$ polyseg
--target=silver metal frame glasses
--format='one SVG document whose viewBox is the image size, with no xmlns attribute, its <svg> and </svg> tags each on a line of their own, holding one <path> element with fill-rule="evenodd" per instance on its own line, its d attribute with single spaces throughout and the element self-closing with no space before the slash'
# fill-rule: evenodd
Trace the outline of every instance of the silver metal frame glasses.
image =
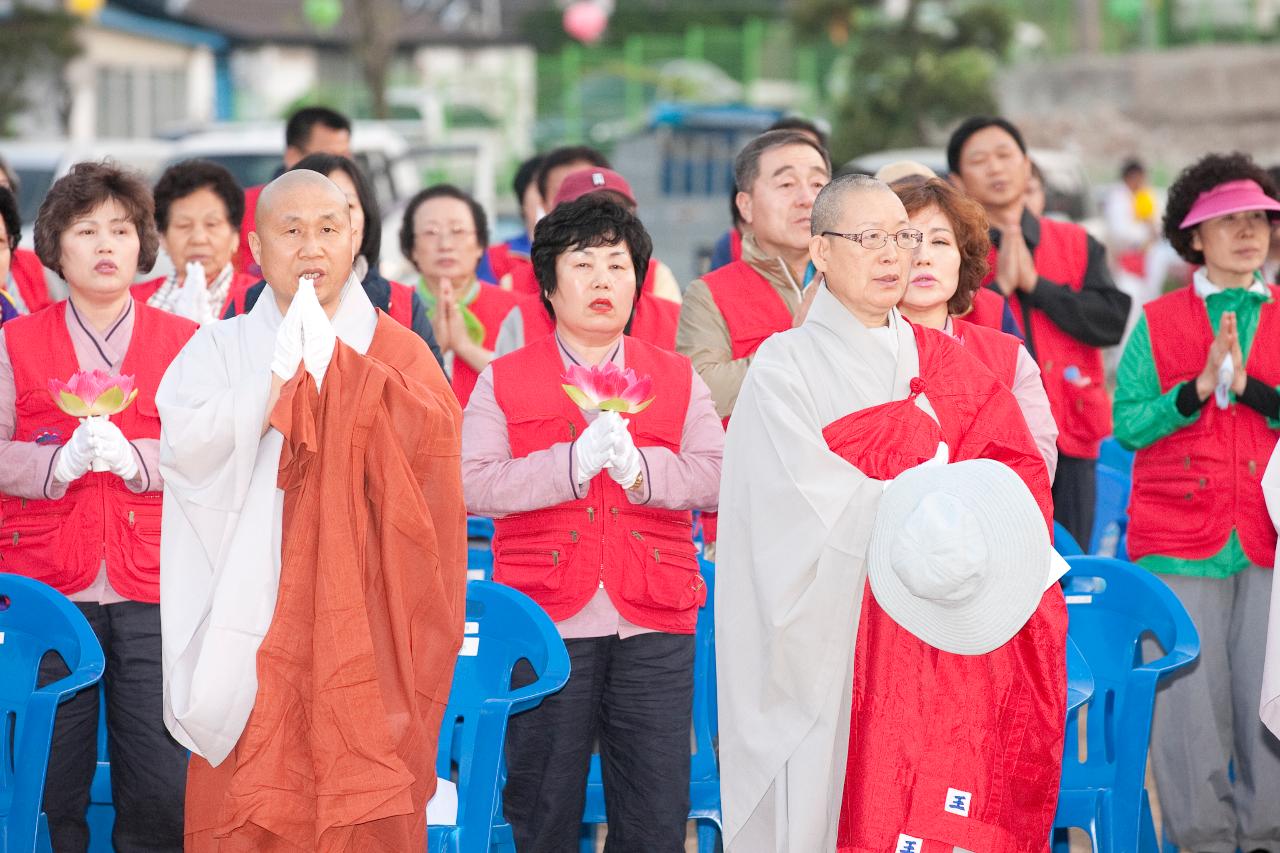
<svg viewBox="0 0 1280 853">
<path fill-rule="evenodd" d="M 892 235 L 880 229 L 869 229 L 862 232 L 854 233 L 846 233 L 830 231 L 821 232 L 822 236 L 839 237 L 860 244 L 863 248 L 872 249 L 883 248 L 891 236 L 899 248 L 905 250 L 914 250 L 922 244 L 924 235 L 921 231 L 914 229 L 905 229 Z"/>
</svg>

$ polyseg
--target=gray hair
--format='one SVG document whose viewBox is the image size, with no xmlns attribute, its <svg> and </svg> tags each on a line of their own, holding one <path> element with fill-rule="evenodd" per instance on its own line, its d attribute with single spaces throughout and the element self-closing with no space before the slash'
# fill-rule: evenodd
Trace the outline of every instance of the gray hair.
<svg viewBox="0 0 1280 853">
<path fill-rule="evenodd" d="M 816 236 L 836 228 L 841 215 L 845 209 L 846 197 L 851 193 L 869 191 L 881 191 L 893 193 L 889 185 L 873 177 L 862 174 L 845 174 L 835 178 L 822 189 L 815 199 L 811 213 L 811 235 Z"/>
<path fill-rule="evenodd" d="M 761 134 L 753 139 L 739 152 L 734 162 L 735 183 L 738 190 L 749 193 L 760 173 L 760 160 L 764 153 L 775 148 L 793 145 L 802 145 L 810 147 L 820 154 L 828 173 L 832 170 L 828 153 L 808 134 L 794 130 L 772 130 Z"/>
</svg>

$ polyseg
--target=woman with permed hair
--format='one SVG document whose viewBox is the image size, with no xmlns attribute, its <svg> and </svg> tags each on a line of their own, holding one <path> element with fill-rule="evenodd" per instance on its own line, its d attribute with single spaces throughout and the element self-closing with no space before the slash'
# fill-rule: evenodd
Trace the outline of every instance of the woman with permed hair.
<svg viewBox="0 0 1280 853">
<path fill-rule="evenodd" d="M 1192 283 L 1146 304 L 1127 343 L 1118 370 L 1114 409 L 1114 433 L 1123 446 L 1136 451 L 1128 531 L 1128 554 L 1140 566 L 1155 573 L 1175 592 L 1194 622 L 1201 639 L 1201 658 L 1187 671 L 1162 684 L 1155 703 L 1151 755 L 1166 831 L 1177 847 L 1193 850 L 1276 850 L 1280 844 L 1280 741 L 1264 727 L 1257 714 L 1277 537 L 1263 500 L 1261 478 L 1280 431 L 1280 290 L 1261 277 L 1280 203 L 1269 175 L 1244 153 L 1210 154 L 1185 169 L 1170 188 L 1162 230 L 1182 259 L 1197 266 Z"/>
<path fill-rule="evenodd" d="M 707 591 L 691 536 L 690 510 L 716 508 L 724 435 L 707 388 L 686 358 L 625 334 L 648 266 L 651 240 L 634 214 L 608 198 L 592 194 L 559 205 L 536 225 L 531 255 L 543 305 L 555 319 L 555 333 L 489 363 L 479 377 L 464 416 L 462 442 L 463 485 L 469 512 L 495 516 L 494 580 L 520 589 L 548 611 L 568 649 L 573 669 L 565 689 L 509 722 L 504 807 L 519 850 L 531 853 L 577 850 L 593 744 L 599 740 L 610 850 L 681 853 L 688 811 L 695 623 Z M 652 383 L 636 392 L 652 403 L 626 416 L 587 407 L 587 400 L 566 394 L 565 384 L 583 386 L 583 373 L 600 369 Z M 528 663 L 519 663 L 512 674 L 513 688 L 533 680 Z"/>
<path fill-rule="evenodd" d="M 913 227 L 925 236 L 920 246 L 913 251 L 908 285 L 898 310 L 914 324 L 937 329 L 955 338 L 981 360 L 1015 397 L 1048 470 L 1051 482 L 1056 468 L 1058 427 L 1054 421 L 1038 367 L 1020 338 L 963 318 L 973 310 L 974 300 L 987 273 L 990 244 L 987 215 L 982 207 L 941 179 L 912 176 L 889 184 L 903 203 Z"/>
<path fill-rule="evenodd" d="M 86 617 L 107 656 L 103 680 L 115 820 L 111 843 L 118 851 L 181 851 L 183 843 L 183 812 L 187 754 L 168 734 L 162 715 L 159 574 L 162 477 L 159 464 L 160 420 L 154 397 L 165 370 L 197 328 L 194 323 L 134 299 L 129 291 L 138 270 L 150 269 L 158 251 L 151 192 L 136 175 L 109 162 L 83 162 L 52 184 L 35 222 L 35 247 L 42 263 L 62 276 L 69 288 L 69 299 L 4 324 L 0 337 L 0 570 L 36 578 L 69 597 Z M 95 765 L 100 692 L 85 689 L 57 709 L 43 801 L 54 851 L 87 850 L 86 812 Z M 136 389 L 137 398 L 118 415 L 79 418 L 62 410 L 50 393 L 50 381 L 66 382 L 78 371 L 102 371 Z M 68 673 L 62 659 L 50 654 L 40 665 L 37 684 L 48 684 Z"/>
</svg>

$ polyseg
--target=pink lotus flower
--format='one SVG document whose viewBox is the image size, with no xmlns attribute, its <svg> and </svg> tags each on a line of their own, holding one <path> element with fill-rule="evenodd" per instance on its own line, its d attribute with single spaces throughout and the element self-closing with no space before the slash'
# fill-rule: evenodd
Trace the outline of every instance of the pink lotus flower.
<svg viewBox="0 0 1280 853">
<path fill-rule="evenodd" d="M 653 380 L 649 377 L 638 378 L 633 369 L 622 369 L 610 362 L 603 365 L 592 367 L 577 365 L 571 366 L 562 376 L 563 388 L 576 405 L 587 411 L 612 411 L 622 414 L 639 414 L 653 402 L 654 397 L 650 396 Z"/>
<path fill-rule="evenodd" d="M 75 372 L 66 383 L 55 379 L 48 380 L 48 388 L 56 405 L 65 413 L 74 417 L 109 416 L 124 411 L 136 398 L 138 391 L 134 386 L 134 377 L 126 375 L 113 376 L 102 370 L 82 371 Z"/>
</svg>

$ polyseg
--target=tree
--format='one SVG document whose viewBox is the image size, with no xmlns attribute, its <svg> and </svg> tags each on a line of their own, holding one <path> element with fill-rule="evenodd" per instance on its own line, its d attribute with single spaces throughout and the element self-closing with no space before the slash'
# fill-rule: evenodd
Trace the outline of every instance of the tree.
<svg viewBox="0 0 1280 853">
<path fill-rule="evenodd" d="M 363 79 L 370 96 L 373 117 L 380 120 L 390 118 L 390 113 L 387 98 L 387 85 L 390 68 L 395 55 L 403 17 L 403 9 L 399 0 L 361 0 L 353 5 L 357 37 L 354 48 L 361 67 Z"/>
<path fill-rule="evenodd" d="M 65 66 L 82 51 L 75 34 L 80 22 L 73 16 L 61 11 L 48 11 L 18 4 L 9 16 L 1 19 L 0 28 L 0 135 L 10 135 L 12 121 L 31 106 L 26 93 L 28 82 L 44 75 L 57 81 L 65 104 L 70 101 L 65 84 Z"/>
<path fill-rule="evenodd" d="M 1012 23 L 1005 11 L 992 4 L 966 5 L 955 11 L 941 4 L 910 0 L 900 18 L 887 17 L 881 10 L 883 4 L 872 0 L 801 0 L 796 11 L 798 26 L 810 29 L 823 28 L 834 38 L 849 36 L 852 55 L 848 67 L 849 80 L 833 120 L 832 150 L 838 162 L 874 150 L 930 144 L 946 125 L 968 114 L 995 111 L 997 104 L 993 89 L 995 71 L 1012 37 Z"/>
</svg>

